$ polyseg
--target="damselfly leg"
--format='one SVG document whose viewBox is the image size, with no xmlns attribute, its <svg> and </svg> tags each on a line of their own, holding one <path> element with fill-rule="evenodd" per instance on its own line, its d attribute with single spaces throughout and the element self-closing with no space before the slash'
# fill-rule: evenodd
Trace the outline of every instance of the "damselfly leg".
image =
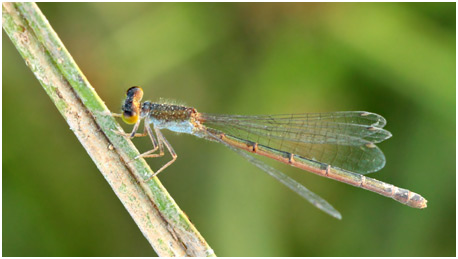
<svg viewBox="0 0 458 259">
<path fill-rule="evenodd" d="M 131 139 L 135 137 L 143 137 L 147 135 L 148 134 L 145 129 L 144 129 L 143 133 L 137 133 L 140 122 L 140 121 L 135 124 L 133 129 L 131 133 L 127 133 L 115 130 L 112 130 L 113 132 L 117 134 Z M 115 117 L 122 117 L 122 114 L 112 113 L 112 116 Z M 153 142 L 153 146 L 155 144 L 154 140 Z"/>
<path fill-rule="evenodd" d="M 168 150 L 172 157 L 172 159 L 165 164 L 145 181 L 149 181 L 152 177 L 156 176 L 165 169 L 173 163 L 177 159 L 177 155 L 173 148 L 158 128 L 154 127 L 154 133 L 149 124 L 144 121 L 144 128 L 143 133 L 137 133 L 139 126 L 141 122 L 140 118 L 135 124 L 133 129 L 131 133 L 126 133 L 114 130 L 112 131 L 117 134 L 131 139 L 135 137 L 143 137 L 147 135 L 149 136 L 153 145 L 153 149 L 152 149 L 141 154 L 136 156 L 134 159 L 143 158 L 151 158 L 160 157 L 164 156 L 164 145 Z M 113 117 L 122 117 L 122 115 L 113 113 Z M 159 150 L 158 154 L 151 154 L 155 152 Z"/>
<path fill-rule="evenodd" d="M 162 143 L 155 138 L 152 130 L 148 123 L 145 122 L 144 125 L 144 130 L 143 134 L 147 135 L 149 136 L 151 140 L 153 145 L 153 149 L 136 156 L 135 159 L 142 157 L 160 157 L 164 155 Z M 158 150 L 159 147 L 159 154 L 151 154 L 153 153 L 157 150 Z"/>
<path fill-rule="evenodd" d="M 169 166 L 174 162 L 176 161 L 177 157 L 177 155 L 173 148 L 167 140 L 162 134 L 160 130 L 159 129 L 155 127 L 154 129 L 159 142 L 159 146 L 160 152 L 159 154 L 149 154 L 151 155 L 145 154 L 149 152 L 146 152 L 138 156 L 139 157 L 147 158 L 150 157 L 157 157 L 162 156 L 164 155 L 163 148 L 163 144 L 167 148 L 172 157 L 170 161 L 165 164 L 151 176 L 148 180 L 157 175 Z"/>
</svg>

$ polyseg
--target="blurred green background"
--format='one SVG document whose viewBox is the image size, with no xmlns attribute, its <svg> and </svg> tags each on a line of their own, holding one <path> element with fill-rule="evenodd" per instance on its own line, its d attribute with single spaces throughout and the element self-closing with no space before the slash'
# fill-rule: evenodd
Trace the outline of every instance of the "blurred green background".
<svg viewBox="0 0 458 259">
<path fill-rule="evenodd" d="M 379 113 L 386 118 L 393 137 L 380 145 L 387 158 L 386 167 L 372 177 L 418 192 L 429 200 L 426 210 L 413 209 L 381 196 L 274 162 L 268 162 L 299 181 L 334 205 L 343 214 L 343 221 L 339 221 L 323 213 L 227 148 L 190 136 L 164 132 L 180 157 L 159 178 L 219 256 L 456 256 L 456 231 L 455 68 L 455 3 L 374 3 L 366 4 L 338 3 L 297 3 L 293 4 L 257 3 L 135 3 L 131 4 L 111 3 L 39 3 L 40 7 L 97 92 L 112 111 L 118 111 L 126 89 L 133 85 L 143 86 L 146 99 L 156 100 L 160 97 L 179 100 L 206 113 L 259 114 L 364 110 Z M 3 111 L 2 238 L 3 256 L 151 256 L 155 254 L 9 40 L 3 32 L 2 107 Z M 142 152 L 151 145 L 144 139 L 134 141 Z M 149 159 L 154 171 L 166 161 Z"/>
</svg>

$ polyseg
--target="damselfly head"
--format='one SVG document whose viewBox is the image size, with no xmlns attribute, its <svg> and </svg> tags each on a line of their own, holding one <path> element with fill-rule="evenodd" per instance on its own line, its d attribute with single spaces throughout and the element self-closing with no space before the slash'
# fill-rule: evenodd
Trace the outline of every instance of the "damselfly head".
<svg viewBox="0 0 458 259">
<path fill-rule="evenodd" d="M 128 124 L 133 124 L 137 122 L 139 118 L 140 114 L 141 98 L 142 100 L 143 95 L 143 91 L 140 87 L 136 86 L 129 88 L 126 93 L 126 98 L 122 107 L 122 112 L 123 110 L 122 117 L 123 121 Z"/>
</svg>

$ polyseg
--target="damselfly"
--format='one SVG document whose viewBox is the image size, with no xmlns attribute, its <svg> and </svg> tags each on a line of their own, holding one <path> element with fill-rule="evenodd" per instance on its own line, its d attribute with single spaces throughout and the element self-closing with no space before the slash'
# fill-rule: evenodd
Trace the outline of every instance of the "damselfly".
<svg viewBox="0 0 458 259">
<path fill-rule="evenodd" d="M 141 102 L 144 93 L 140 87 L 130 87 L 127 92 L 120 117 L 128 124 L 135 124 L 130 134 L 116 132 L 130 138 L 149 136 L 154 148 L 135 157 L 159 157 L 164 155 L 164 146 L 171 153 L 172 159 L 155 172 L 151 177 L 160 173 L 177 159 L 177 155 L 160 130 L 165 129 L 180 133 L 185 133 L 223 144 L 297 193 L 318 208 L 337 218 L 341 218 L 341 214 L 323 199 L 283 173 L 253 157 L 250 153 L 262 155 L 316 174 L 371 191 L 392 198 L 397 201 L 414 208 L 425 208 L 428 201 L 418 194 L 363 175 L 378 171 L 385 166 L 385 156 L 375 144 L 383 141 L 391 137 L 391 133 L 383 128 L 387 122 L 382 116 L 368 112 L 355 111 L 345 112 L 250 116 L 209 114 L 197 112 L 195 108 L 165 103 Z M 144 120 L 144 133 L 136 133 L 142 120 Z"/>
</svg>

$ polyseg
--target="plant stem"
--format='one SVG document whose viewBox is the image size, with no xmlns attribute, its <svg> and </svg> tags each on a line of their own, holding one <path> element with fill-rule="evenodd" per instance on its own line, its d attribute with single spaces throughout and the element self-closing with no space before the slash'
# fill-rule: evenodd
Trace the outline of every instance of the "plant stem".
<svg viewBox="0 0 458 259">
<path fill-rule="evenodd" d="M 139 153 L 131 141 L 114 133 L 112 130 L 122 131 L 122 129 L 112 116 L 108 109 L 84 76 L 36 4 L 32 3 L 2 3 L 2 10 L 3 28 L 25 61 L 69 125 L 73 132 L 84 147 L 116 194 L 128 211 L 146 238 L 159 256 L 215 256 L 213 251 L 156 177 L 146 181 L 153 172 L 143 159 L 133 159 Z"/>
</svg>

